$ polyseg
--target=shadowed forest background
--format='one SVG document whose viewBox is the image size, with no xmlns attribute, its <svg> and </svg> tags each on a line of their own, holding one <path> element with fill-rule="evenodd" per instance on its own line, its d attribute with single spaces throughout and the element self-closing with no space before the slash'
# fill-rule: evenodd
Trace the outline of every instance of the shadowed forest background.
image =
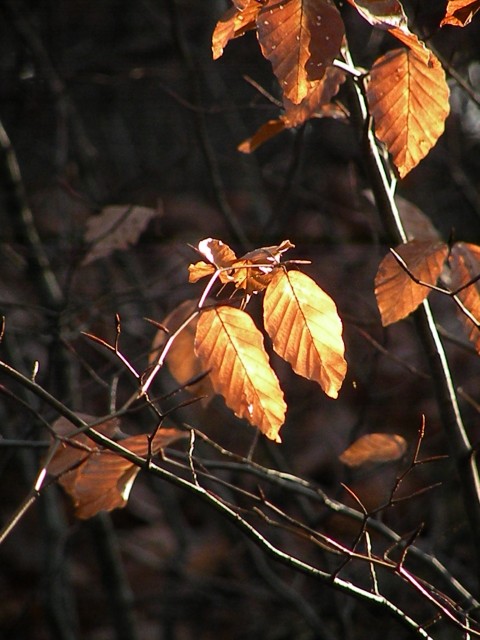
<svg viewBox="0 0 480 640">
<path fill-rule="evenodd" d="M 236 147 L 280 109 L 264 93 L 279 98 L 276 81 L 251 32 L 229 44 L 221 60 L 211 60 L 211 33 L 228 4 L 219 0 L 103 0 L 98 4 L 81 0 L 4 0 L 0 6 L 0 310 L 6 321 L 0 356 L 28 376 L 38 361 L 35 380 L 74 411 L 102 417 L 135 391 L 124 367 L 109 352 L 82 336 L 81 331 L 114 341 L 116 313 L 121 319 L 121 347 L 135 366 L 145 366 L 157 330 L 145 317 L 161 322 L 181 301 L 201 295 L 203 286 L 188 284 L 188 265 L 199 258 L 191 246 L 208 237 L 222 239 L 240 255 L 256 247 L 276 245 L 286 238 L 296 245 L 289 257 L 312 261 L 303 268 L 336 302 L 343 326 L 349 372 L 336 402 L 273 356 L 289 408 L 280 446 L 260 439 L 256 455 L 262 464 L 309 479 L 346 506 L 359 507 L 341 483 L 349 485 L 368 511 L 387 501 L 403 461 L 351 470 L 338 457 L 360 435 L 377 431 L 403 435 L 412 450 L 424 415 L 426 428 L 421 457 L 441 456 L 412 470 L 400 488 L 405 499 L 378 517 L 401 536 L 408 536 L 424 523 L 415 544 L 437 557 L 477 597 L 476 553 L 440 419 L 424 356 L 410 319 L 383 329 L 374 297 L 374 276 L 388 247 L 369 190 L 359 136 L 348 123 L 325 118 L 282 133 L 248 156 Z M 0 636 L 6 640 L 133 640 L 248 639 L 279 640 L 407 638 L 409 633 L 361 604 L 271 560 L 215 512 L 184 491 L 141 472 L 126 507 L 85 521 L 75 519 L 70 499 L 56 486 L 44 492 L 0 547 Z M 435 32 L 445 2 L 406 2 L 416 26 L 445 62 L 477 91 L 476 102 L 449 77 L 451 113 L 443 136 L 428 157 L 399 184 L 400 210 L 419 206 L 446 240 L 480 243 L 480 22 Z M 50 435 L 32 410 L 51 423 L 58 417 L 48 406 L 2 377 L 0 411 L 0 517 L 5 524 L 32 487 Z M 465 337 L 450 300 L 432 296 L 472 443 L 480 439 L 479 357 Z M 84 263 L 88 250 L 87 222 L 110 205 L 147 207 L 155 213 L 136 243 Z M 235 418 L 218 396 L 209 404 L 195 403 L 171 411 L 170 422 L 195 426 L 223 447 L 245 457 L 253 441 L 254 429 Z M 380 36 L 348 6 L 344 11 L 352 54 L 360 67 L 391 46 L 388 36 Z M 313 513 L 306 514 L 334 538 L 352 541 L 359 525 L 322 507 Z M 153 385 L 165 411 L 190 397 L 164 369 Z M 130 435 L 152 428 L 145 410 L 124 416 L 121 429 Z M 322 548 L 306 549 L 298 537 L 288 541 L 288 551 L 303 558 L 322 557 Z M 276 504 L 295 507 L 303 499 L 272 488 Z M 405 592 L 405 609 L 416 613 L 415 593 Z M 462 638 L 460 631 L 446 628 L 438 638 Z M 234 483 L 242 473 L 229 468 L 222 477 Z M 258 482 L 252 475 L 242 481 L 254 493 Z M 364 565 L 350 567 L 353 576 L 369 572 Z M 11 170 L 14 152 L 22 175 Z M 272 534 L 282 543 L 285 532 L 279 529 Z M 394 590 L 386 577 L 384 591 Z"/>
</svg>

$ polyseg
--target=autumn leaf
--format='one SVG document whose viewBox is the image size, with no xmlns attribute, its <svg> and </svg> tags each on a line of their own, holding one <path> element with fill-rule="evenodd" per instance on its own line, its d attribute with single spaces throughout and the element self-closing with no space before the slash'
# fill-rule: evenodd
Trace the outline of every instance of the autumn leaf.
<svg viewBox="0 0 480 640">
<path fill-rule="evenodd" d="M 280 442 L 279 430 L 285 420 L 286 406 L 278 380 L 270 365 L 261 334 L 248 314 L 233 307 L 223 306 L 203 311 L 199 319 L 195 341 L 195 350 L 205 370 L 209 370 L 214 389 L 224 397 L 226 405 L 239 417 L 245 419 L 272 440 Z"/>
<path fill-rule="evenodd" d="M 205 372 L 199 359 L 196 355 L 194 349 L 194 342 L 198 318 L 194 318 L 177 336 L 170 347 L 165 361 L 172 375 L 179 384 L 183 385 Z M 186 300 L 176 307 L 164 320 L 162 324 L 173 334 L 181 325 L 192 313 L 196 308 L 196 300 Z M 208 374 L 194 384 L 189 386 L 187 390 L 202 398 L 202 404 L 206 405 L 214 392 L 210 378 Z M 154 365 L 157 361 L 160 349 L 164 346 L 166 339 L 166 333 L 160 329 L 155 336 L 149 358 L 149 364 Z"/>
<path fill-rule="evenodd" d="M 94 444 L 85 434 L 79 433 L 62 442 L 48 467 L 48 472 L 52 475 L 58 475 L 60 484 L 73 500 L 76 517 L 83 519 L 89 518 L 101 511 L 108 511 L 126 506 L 135 478 L 141 469 L 116 453 Z M 147 433 L 123 438 L 120 442 L 121 446 L 139 456 L 146 456 L 149 452 L 154 453 L 180 439 L 187 437 L 188 433 L 173 429 L 158 429 L 149 449 Z M 118 419 L 112 419 L 94 427 L 102 434 L 112 438 L 118 426 Z M 53 425 L 57 432 L 74 432 L 76 427 L 63 417 Z"/>
<path fill-rule="evenodd" d="M 382 433 L 371 433 L 360 437 L 339 456 L 340 461 L 350 467 L 357 467 L 369 463 L 382 463 L 394 461 L 400 459 L 405 454 L 407 447 L 407 443 L 401 435 Z"/>
<path fill-rule="evenodd" d="M 416 309 L 430 293 L 430 289 L 426 286 L 417 284 L 391 253 L 385 256 L 380 265 L 375 278 L 375 294 L 383 325 L 386 326 L 406 317 Z M 412 240 L 395 248 L 395 252 L 399 255 L 415 278 L 430 285 L 435 285 L 442 271 L 444 263 L 448 253 L 448 247 L 443 243 L 427 241 Z"/>
<path fill-rule="evenodd" d="M 311 82 L 322 78 L 327 68 L 339 53 L 344 34 L 344 26 L 340 15 L 334 4 L 329 0 L 266 0 L 257 16 L 257 36 L 264 56 L 272 63 L 273 69 L 285 96 L 294 104 L 300 103 L 309 92 Z"/>
<path fill-rule="evenodd" d="M 466 285 L 473 279 L 480 275 L 480 247 L 474 244 L 459 242 L 454 245 L 451 251 L 450 257 L 451 275 L 451 286 L 454 291 Z M 478 322 L 480 322 L 480 288 L 479 281 L 473 283 L 458 293 L 458 297 L 466 309 L 473 317 Z M 459 317 L 467 332 L 468 337 L 475 347 L 476 351 L 480 354 L 480 331 L 474 322 L 463 312 L 459 309 Z"/>
<path fill-rule="evenodd" d="M 437 59 L 431 54 L 428 64 L 410 50 L 396 49 L 388 52 L 376 61 L 371 70 L 371 78 L 367 90 L 368 103 L 375 123 L 375 132 L 378 139 L 385 143 L 402 178 L 425 157 L 443 132 L 445 120 L 449 112 L 448 96 L 449 92 L 443 69 Z"/>
<path fill-rule="evenodd" d="M 206 257 L 208 263 L 202 261 L 189 265 L 189 282 L 193 283 L 204 277 L 213 275 L 217 269 L 226 269 L 230 268 L 237 258 L 233 250 L 227 245 L 219 240 L 211 238 L 207 238 L 199 242 L 197 249 L 200 253 Z M 222 271 L 219 276 L 221 282 L 225 283 L 233 281 L 231 275 L 226 271 Z"/>
<path fill-rule="evenodd" d="M 480 0 L 449 0 L 447 4 L 445 15 L 439 26 L 451 25 L 463 27 L 469 24 L 480 8 Z"/>
<path fill-rule="evenodd" d="M 90 247 L 82 263 L 84 266 L 109 255 L 115 250 L 123 250 L 136 243 L 152 218 L 159 215 L 159 210 L 145 207 L 129 205 L 106 206 L 100 214 L 92 216 L 88 219 L 84 239 Z"/>
<path fill-rule="evenodd" d="M 397 27 L 403 29 L 407 29 L 407 17 L 401 4 L 398 0 L 348 0 L 351 5 L 359 12 L 361 16 L 374 26 L 385 29 L 389 29 L 392 27 Z"/>
<path fill-rule="evenodd" d="M 230 40 L 242 36 L 248 31 L 256 28 L 256 18 L 261 6 L 257 0 L 246 0 L 245 2 L 239 3 L 227 10 L 215 27 L 212 37 L 212 51 L 214 60 L 222 56 L 224 49 Z"/>
<path fill-rule="evenodd" d="M 442 239 L 438 230 L 437 230 L 428 216 L 424 212 L 411 202 L 396 193 L 395 198 L 395 202 L 397 206 L 400 218 L 407 236 L 408 240 L 418 240 L 434 242 L 438 242 Z"/>
<path fill-rule="evenodd" d="M 346 79 L 344 72 L 336 67 L 329 65 L 324 76 L 321 80 L 312 83 L 309 92 L 299 104 L 295 104 L 286 98 L 283 101 L 286 112 L 277 119 L 272 119 L 260 126 L 254 135 L 244 141 L 238 146 L 238 150 L 244 153 L 250 153 L 285 129 L 297 127 L 310 119 L 328 117 L 339 119 L 346 119 L 346 110 L 330 102 L 333 97 L 338 93 L 340 86 Z"/>
<path fill-rule="evenodd" d="M 274 349 L 282 358 L 289 362 L 296 373 L 318 383 L 327 395 L 335 399 L 345 377 L 347 366 L 344 356 L 344 346 L 342 338 L 342 324 L 333 301 L 311 278 L 298 271 L 287 272 L 282 270 L 275 274 L 265 293 L 264 304 L 264 322 L 266 330 L 272 340 Z"/>
</svg>

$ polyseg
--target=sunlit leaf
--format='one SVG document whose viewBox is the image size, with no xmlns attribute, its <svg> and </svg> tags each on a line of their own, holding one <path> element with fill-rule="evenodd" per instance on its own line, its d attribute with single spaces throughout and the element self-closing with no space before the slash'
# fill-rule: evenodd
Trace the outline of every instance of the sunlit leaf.
<svg viewBox="0 0 480 640">
<path fill-rule="evenodd" d="M 246 153 L 251 153 L 264 143 L 274 137 L 287 128 L 285 122 L 280 118 L 276 119 L 271 119 L 260 126 L 253 136 L 246 139 L 237 147 L 239 152 Z"/>
<path fill-rule="evenodd" d="M 440 26 L 449 25 L 462 27 L 468 25 L 474 16 L 480 9 L 480 0 L 449 0 L 447 4 L 445 15 L 440 25 Z"/>
<path fill-rule="evenodd" d="M 194 350 L 194 342 L 198 318 L 194 318 L 178 335 L 173 342 L 166 357 L 166 363 L 172 375 L 181 386 L 205 372 L 202 365 Z M 164 320 L 162 324 L 173 334 L 196 308 L 196 300 L 186 300 L 176 307 Z M 188 387 L 188 391 L 203 398 L 202 403 L 206 406 L 214 391 L 208 374 L 196 383 Z M 164 345 L 168 335 L 163 331 L 159 330 L 154 339 L 149 359 L 149 364 L 155 364 L 158 358 L 160 350 Z"/>
<path fill-rule="evenodd" d="M 426 47 L 425 43 L 420 40 L 417 35 L 404 28 L 393 27 L 387 31 L 397 39 L 408 47 L 425 65 L 429 66 L 431 60 L 436 60 L 436 59 L 432 51 Z"/>
<path fill-rule="evenodd" d="M 249 294 L 256 293 L 265 289 L 271 280 L 275 271 L 279 266 L 280 261 L 282 254 L 295 246 L 289 240 L 285 240 L 279 245 L 259 248 L 247 253 L 232 265 L 233 272 L 232 277 L 237 288 L 243 288 Z"/>
<path fill-rule="evenodd" d="M 396 49 L 388 52 L 376 61 L 371 71 L 371 79 L 368 85 L 368 99 L 370 110 L 375 122 L 375 133 L 380 140 L 385 143 L 402 178 L 425 157 L 443 132 L 445 120 L 449 112 L 448 96 L 449 92 L 443 69 L 437 59 L 432 54 L 428 64 L 410 50 Z"/>
<path fill-rule="evenodd" d="M 375 292 L 383 326 L 388 325 L 406 317 L 416 309 L 430 293 L 430 289 L 423 285 L 417 284 L 391 253 L 385 256 L 380 265 L 375 278 Z M 396 253 L 402 258 L 410 273 L 417 279 L 430 285 L 435 285 L 442 271 L 444 263 L 448 253 L 448 247 L 443 243 L 413 240 L 395 248 Z"/>
<path fill-rule="evenodd" d="M 400 459 L 405 453 L 407 449 L 407 444 L 404 438 L 400 435 L 384 433 L 371 433 L 360 437 L 339 456 L 340 461 L 350 467 L 357 467 L 369 463 L 381 463 L 394 461 Z"/>
<path fill-rule="evenodd" d="M 106 206 L 100 214 L 92 216 L 88 219 L 85 234 L 85 242 L 91 246 L 82 263 L 86 265 L 109 255 L 115 250 L 123 250 L 136 243 L 152 218 L 159 215 L 159 210 L 145 207 L 129 205 Z"/>
<path fill-rule="evenodd" d="M 221 241 L 213 238 L 207 238 L 199 242 L 198 247 L 198 251 L 207 258 L 208 263 L 202 261 L 189 265 L 189 282 L 193 283 L 206 276 L 211 276 L 218 269 L 222 269 L 229 268 L 237 259 L 236 255 L 230 247 Z M 219 277 L 222 283 L 232 282 L 231 275 L 226 271 L 222 271 Z"/>
<path fill-rule="evenodd" d="M 242 36 L 248 31 L 256 28 L 256 19 L 261 5 L 255 0 L 246 0 L 245 2 L 239 3 L 227 10 L 215 27 L 212 37 L 212 47 L 213 59 L 218 59 L 223 53 L 224 49 L 230 40 Z"/>
<path fill-rule="evenodd" d="M 348 0 L 351 5 L 355 7 L 362 17 L 366 19 L 371 25 L 382 28 L 387 29 L 392 27 L 407 28 L 407 17 L 401 4 L 398 0 Z"/>
<path fill-rule="evenodd" d="M 275 274 L 265 293 L 264 304 L 264 325 L 272 340 L 275 351 L 290 364 L 296 373 L 318 383 L 327 395 L 336 398 L 345 377 L 347 366 L 344 356 L 344 346 L 342 336 L 342 325 L 334 302 L 313 280 L 301 272 L 293 271 L 287 272 L 282 270 Z"/>
<path fill-rule="evenodd" d="M 339 53 L 344 33 L 344 26 L 340 15 L 334 4 L 329 0 L 266 0 L 257 18 L 257 34 L 263 55 L 272 63 L 273 69 L 284 94 L 292 103 L 297 104 L 308 94 L 311 82 L 322 78 L 327 68 Z"/>
<path fill-rule="evenodd" d="M 451 288 L 455 290 L 468 284 L 471 280 L 480 275 L 480 247 L 474 244 L 459 242 L 454 245 L 451 251 L 450 259 L 451 269 Z M 478 322 L 480 322 L 480 285 L 478 280 L 457 294 L 466 309 L 473 317 Z M 480 332 L 473 321 L 464 313 L 460 312 L 459 317 L 467 332 L 469 339 L 474 345 L 477 352 L 480 353 Z"/>
<path fill-rule="evenodd" d="M 54 457 L 48 466 L 48 473 L 59 476 L 59 482 L 73 500 L 76 516 L 82 519 L 90 518 L 100 511 L 108 511 L 125 506 L 135 479 L 140 468 L 119 455 L 95 444 L 84 434 L 80 433 L 61 443 Z M 149 453 L 156 454 L 159 450 L 189 435 L 176 429 L 159 429 L 152 441 L 150 449 L 146 433 L 124 438 L 120 441 L 121 446 L 139 456 L 145 456 Z M 112 436 L 117 429 L 118 421 L 113 418 L 94 428 L 104 435 Z M 75 427 L 67 420 L 63 418 L 53 425 L 57 432 L 75 432 Z"/>
<path fill-rule="evenodd" d="M 207 310 L 202 313 L 198 322 L 195 343 L 196 352 L 202 362 L 205 369 L 210 371 L 210 375 L 215 391 L 223 396 L 227 405 L 238 417 L 246 419 L 251 425 L 255 426 L 270 439 L 280 443 L 279 431 L 284 421 L 286 406 L 278 380 L 270 365 L 261 334 L 248 314 L 236 308 L 223 306 L 218 308 Z"/>
</svg>

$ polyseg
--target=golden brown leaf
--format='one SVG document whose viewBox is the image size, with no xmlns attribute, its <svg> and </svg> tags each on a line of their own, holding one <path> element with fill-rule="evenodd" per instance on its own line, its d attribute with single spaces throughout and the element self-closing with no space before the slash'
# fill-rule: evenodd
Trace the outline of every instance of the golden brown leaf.
<svg viewBox="0 0 480 640">
<path fill-rule="evenodd" d="M 251 153 L 254 151 L 265 142 L 276 136 L 286 128 L 285 122 L 281 118 L 270 120 L 260 126 L 254 135 L 244 140 L 237 148 L 241 153 Z"/>
<path fill-rule="evenodd" d="M 388 325 L 406 317 L 416 309 L 430 293 L 430 289 L 423 285 L 417 284 L 399 263 L 393 255 L 390 253 L 385 256 L 380 265 L 375 278 L 375 292 L 383 326 Z M 405 263 L 415 278 L 431 285 L 435 285 L 441 273 L 448 251 L 447 244 L 435 242 L 413 240 L 395 248 L 395 250 Z"/>
<path fill-rule="evenodd" d="M 166 363 L 172 375 L 179 384 L 183 385 L 204 372 L 201 363 L 194 350 L 194 342 L 198 318 L 194 318 L 178 335 L 173 342 L 166 357 Z M 186 300 L 176 307 L 165 319 L 162 324 L 173 334 L 181 325 L 192 313 L 196 308 L 196 300 Z M 198 382 L 188 387 L 188 391 L 204 398 L 201 402 L 205 405 L 214 393 L 209 375 L 207 375 Z M 158 358 L 159 352 L 166 340 L 166 332 L 159 330 L 154 339 L 149 359 L 149 364 L 155 364 Z"/>
<path fill-rule="evenodd" d="M 226 404 L 239 417 L 245 419 L 272 440 L 280 442 L 279 430 L 284 422 L 286 407 L 278 380 L 269 363 L 268 356 L 264 348 L 263 337 L 248 314 L 238 309 L 230 307 L 220 307 L 203 311 L 198 322 L 195 343 L 195 349 L 205 369 L 210 370 L 210 375 L 215 391 L 223 396 Z"/>
<path fill-rule="evenodd" d="M 247 253 L 232 265 L 233 272 L 232 277 L 237 288 L 243 288 L 249 294 L 256 293 L 265 289 L 271 280 L 276 269 L 278 268 L 282 254 L 295 246 L 289 240 L 285 240 L 279 245 L 259 248 Z M 259 265 L 257 269 L 254 265 Z"/>
<path fill-rule="evenodd" d="M 310 83 L 322 78 L 328 66 L 339 53 L 344 33 L 344 24 L 338 11 L 330 0 L 266 0 L 257 18 L 257 34 L 263 55 L 272 63 L 273 69 L 285 96 L 295 104 L 300 103 L 310 90 Z"/>
<path fill-rule="evenodd" d="M 392 27 L 398 27 L 403 29 L 407 29 L 407 17 L 399 0 L 348 0 L 351 5 L 355 7 L 362 17 L 368 21 L 371 25 L 385 29 L 389 29 Z"/>
<path fill-rule="evenodd" d="M 50 474 L 59 476 L 59 482 L 73 500 L 76 516 L 82 519 L 90 518 L 100 511 L 108 511 L 125 506 L 135 479 L 140 468 L 119 455 L 93 443 L 85 434 L 80 433 L 61 443 L 47 470 Z M 149 451 L 154 455 L 161 449 L 178 440 L 187 437 L 187 433 L 174 429 L 159 429 L 155 435 L 149 450 L 147 435 L 143 434 L 124 438 L 119 442 L 122 446 L 138 456 L 146 456 Z M 114 418 L 96 426 L 95 430 L 110 437 L 117 431 L 118 420 Z M 67 434 L 75 431 L 75 427 L 67 420 L 62 418 L 53 425 L 58 434 Z"/>
<path fill-rule="evenodd" d="M 424 64 L 428 65 L 430 64 L 430 60 L 434 58 L 433 52 L 419 39 L 417 35 L 404 28 L 392 27 L 394 28 L 388 29 L 388 32 L 409 48 Z"/>
<path fill-rule="evenodd" d="M 360 437 L 339 456 L 340 461 L 350 467 L 357 467 L 369 463 L 381 463 L 394 461 L 399 459 L 405 454 L 407 447 L 407 443 L 401 435 L 382 433 L 371 433 Z"/>
<path fill-rule="evenodd" d="M 197 250 L 208 259 L 208 263 L 202 261 L 189 265 L 189 282 L 193 283 L 204 277 L 214 274 L 217 269 L 225 269 L 230 267 L 237 258 L 236 255 L 230 247 L 221 241 L 213 238 L 207 238 L 199 242 Z M 219 277 L 222 283 L 232 282 L 230 274 L 226 271 L 222 271 Z"/>
<path fill-rule="evenodd" d="M 451 271 L 451 288 L 455 290 L 467 284 L 474 278 L 480 274 L 480 247 L 474 244 L 459 242 L 453 246 L 450 257 Z M 480 322 L 480 285 L 478 280 L 457 294 L 464 306 L 475 319 Z M 480 332 L 475 323 L 460 311 L 459 316 L 467 332 L 469 338 L 475 347 L 476 351 L 480 354 Z"/>
<path fill-rule="evenodd" d="M 445 120 L 449 112 L 448 96 L 449 92 L 443 69 L 437 59 L 431 54 L 428 64 L 410 50 L 396 49 L 388 52 L 374 63 L 367 92 L 370 111 L 375 121 L 375 133 L 380 140 L 385 143 L 402 178 L 425 157 L 443 132 Z"/>
<path fill-rule="evenodd" d="M 287 272 L 282 270 L 275 274 L 265 293 L 264 304 L 264 325 L 272 340 L 275 351 L 290 364 L 296 373 L 318 383 L 327 395 L 335 399 L 345 377 L 347 366 L 344 356 L 344 346 L 342 338 L 342 325 L 334 302 L 313 280 L 301 272 L 293 271 Z"/>
<path fill-rule="evenodd" d="M 463 27 L 469 24 L 474 16 L 480 9 L 480 0 L 449 0 L 447 4 L 445 16 L 441 22 L 440 26 L 450 25 Z"/>
<path fill-rule="evenodd" d="M 215 27 L 212 37 L 212 47 L 213 59 L 217 59 L 222 56 L 224 49 L 230 40 L 244 35 L 248 31 L 256 28 L 256 19 L 261 5 L 255 0 L 248 0 L 227 10 Z"/>
</svg>

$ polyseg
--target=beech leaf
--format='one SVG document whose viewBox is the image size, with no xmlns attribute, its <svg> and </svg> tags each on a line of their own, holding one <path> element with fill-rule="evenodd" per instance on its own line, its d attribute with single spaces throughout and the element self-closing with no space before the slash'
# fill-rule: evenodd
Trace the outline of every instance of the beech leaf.
<svg viewBox="0 0 480 640">
<path fill-rule="evenodd" d="M 248 31 L 256 28 L 256 18 L 261 6 L 256 0 L 246 0 L 245 2 L 239 3 L 227 10 L 215 27 L 212 37 L 212 47 L 213 59 L 217 59 L 222 56 L 224 49 L 230 40 L 242 36 Z"/>
<path fill-rule="evenodd" d="M 205 370 L 210 370 L 210 375 L 215 391 L 224 397 L 226 405 L 239 417 L 245 419 L 273 441 L 280 442 L 279 431 L 285 419 L 286 407 L 278 380 L 270 365 L 263 343 L 263 337 L 248 314 L 241 310 L 231 307 L 223 306 L 203 311 L 199 318 L 195 341 L 195 350 L 202 363 Z"/>
<path fill-rule="evenodd" d="M 170 347 L 165 361 L 172 375 L 180 385 L 184 385 L 189 381 L 204 373 L 202 365 L 194 350 L 194 343 L 198 317 L 192 320 L 177 336 Z M 186 300 L 176 307 L 164 320 L 162 324 L 172 333 L 177 330 L 196 308 L 196 300 Z M 210 377 L 207 375 L 196 383 L 188 387 L 188 391 L 202 397 L 202 404 L 206 405 L 214 392 Z M 149 358 L 149 364 L 156 364 L 160 350 L 164 345 L 168 335 L 160 329 L 155 336 Z"/>
<path fill-rule="evenodd" d="M 405 453 L 407 449 L 407 443 L 401 435 L 382 433 L 370 433 L 362 436 L 349 446 L 339 457 L 340 461 L 350 467 L 357 467 L 369 463 L 382 463 L 394 461 L 400 459 Z"/>
<path fill-rule="evenodd" d="M 310 90 L 310 82 L 322 79 L 327 68 L 339 53 L 344 34 L 344 26 L 340 15 L 334 4 L 329 0 L 266 0 L 257 16 L 257 35 L 263 54 L 272 64 L 274 72 L 286 97 L 294 104 L 300 103 Z"/>
<path fill-rule="evenodd" d="M 480 9 L 480 0 L 449 0 L 447 4 L 445 15 L 439 26 L 451 25 L 463 27 L 469 24 L 474 16 Z"/>
<path fill-rule="evenodd" d="M 380 28 L 387 29 L 394 27 L 405 29 L 407 28 L 407 17 L 401 4 L 398 0 L 348 0 L 351 5 L 355 7 L 362 17 L 368 21 L 372 25 Z"/>
<path fill-rule="evenodd" d="M 59 483 L 72 498 L 76 517 L 83 519 L 89 518 L 101 511 L 108 511 L 125 506 L 135 479 L 140 468 L 119 455 L 95 444 L 85 434 L 81 433 L 61 443 L 54 457 L 48 466 L 48 472 L 53 475 L 59 475 Z M 180 439 L 187 437 L 188 433 L 173 429 L 159 429 L 153 439 L 150 450 L 152 454 Z M 146 456 L 149 452 L 147 433 L 123 438 L 120 442 L 122 446 L 138 456 Z M 100 425 L 95 426 L 95 430 L 111 437 L 117 428 L 118 419 L 111 419 Z M 76 427 L 63 418 L 54 424 L 54 428 L 72 432 Z"/>
<path fill-rule="evenodd" d="M 100 214 L 91 216 L 87 222 L 84 240 L 91 246 L 83 260 L 82 265 L 84 266 L 109 255 L 115 250 L 124 250 L 137 242 L 140 236 L 145 230 L 150 220 L 159 214 L 159 210 L 140 206 L 126 205 L 106 206 Z"/>
<path fill-rule="evenodd" d="M 381 262 L 375 278 L 375 294 L 383 326 L 386 326 L 404 318 L 414 311 L 430 293 L 430 289 L 423 285 L 417 284 L 390 252 Z M 446 244 L 439 242 L 412 240 L 395 248 L 396 253 L 402 258 L 412 275 L 416 278 L 430 285 L 435 285 L 442 271 L 444 263 L 448 253 L 448 248 Z"/>
<path fill-rule="evenodd" d="M 335 303 L 313 280 L 301 272 L 280 270 L 275 274 L 265 293 L 264 304 L 264 322 L 266 330 L 272 340 L 275 352 L 289 363 L 297 374 L 317 382 L 328 396 L 336 398 L 345 376 L 347 368 L 347 364 L 344 358 L 344 345 L 342 337 L 342 323 L 338 315 Z"/>
<path fill-rule="evenodd" d="M 207 238 L 199 242 L 197 249 L 200 253 L 206 257 L 208 263 L 202 261 L 189 265 L 189 282 L 193 283 L 204 277 L 213 275 L 217 269 L 224 269 L 229 267 L 234 263 L 237 258 L 233 250 L 227 245 L 219 240 L 211 238 Z M 224 271 L 219 275 L 221 282 L 226 283 L 232 281 L 231 275 L 228 272 Z"/>
<path fill-rule="evenodd" d="M 450 259 L 451 271 L 451 288 L 455 290 L 465 285 L 480 274 L 480 247 L 474 244 L 459 242 L 454 245 L 451 251 Z M 459 298 L 466 309 L 473 317 L 478 322 L 480 322 L 480 286 L 478 281 L 473 283 L 458 293 Z M 480 353 L 480 331 L 472 320 L 463 312 L 459 309 L 459 317 L 467 332 L 469 339 L 473 344 L 477 352 Z"/>
<path fill-rule="evenodd" d="M 449 92 L 443 69 L 437 59 L 431 53 L 428 63 L 409 49 L 396 49 L 388 52 L 376 61 L 371 70 L 371 79 L 368 85 L 367 94 L 370 111 L 374 119 L 376 136 L 385 143 L 399 172 L 402 178 L 425 157 L 443 132 L 445 120 L 449 112 L 448 96 Z"/>
</svg>

